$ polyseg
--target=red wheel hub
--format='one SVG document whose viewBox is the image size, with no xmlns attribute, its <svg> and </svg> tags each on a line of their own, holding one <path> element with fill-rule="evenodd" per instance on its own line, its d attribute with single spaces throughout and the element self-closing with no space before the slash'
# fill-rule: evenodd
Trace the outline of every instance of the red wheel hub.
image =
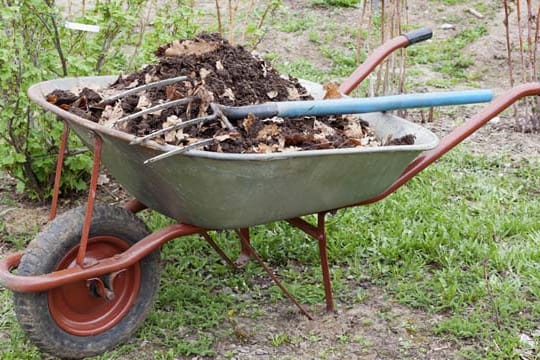
<svg viewBox="0 0 540 360">
<path fill-rule="evenodd" d="M 114 290 L 114 297 L 110 300 L 96 295 L 95 286 L 92 290 L 91 281 L 81 281 L 69 284 L 48 291 L 48 300 L 49 308 L 52 318 L 64 331 L 77 336 L 89 336 L 98 334 L 108 330 L 121 321 L 133 304 L 138 294 L 140 286 L 140 265 L 137 263 L 114 277 L 111 282 Z M 89 238 L 85 261 L 85 263 L 93 263 L 99 260 L 113 256 L 127 250 L 130 246 L 125 240 L 112 236 L 97 236 Z M 78 267 L 76 260 L 79 247 L 78 244 L 68 252 L 60 261 L 56 270 L 60 270 Z"/>
</svg>

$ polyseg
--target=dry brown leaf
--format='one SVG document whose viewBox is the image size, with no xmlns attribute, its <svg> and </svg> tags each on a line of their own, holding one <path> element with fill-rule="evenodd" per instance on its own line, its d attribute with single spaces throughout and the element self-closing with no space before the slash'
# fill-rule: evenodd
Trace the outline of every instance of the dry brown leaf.
<svg viewBox="0 0 540 360">
<path fill-rule="evenodd" d="M 182 121 L 175 115 L 172 115 L 167 117 L 166 121 L 162 123 L 162 128 L 165 128 L 176 125 L 178 123 Z"/>
<path fill-rule="evenodd" d="M 167 100 L 176 100 L 181 98 L 184 97 L 183 95 L 175 86 L 171 85 L 167 85 L 165 89 L 166 96 Z"/>
<path fill-rule="evenodd" d="M 219 142 L 220 142 L 233 138 L 228 134 L 222 134 L 224 135 L 220 135 L 214 136 L 214 140 L 215 139 Z"/>
<path fill-rule="evenodd" d="M 181 130 L 177 130 L 175 135 L 177 142 L 179 142 L 183 141 L 188 138 L 189 138 L 189 134 L 184 133 L 182 128 Z"/>
<path fill-rule="evenodd" d="M 233 101 L 235 100 L 235 96 L 232 90 L 233 89 L 228 88 L 227 87 L 222 95 L 222 97 L 226 97 Z"/>
<path fill-rule="evenodd" d="M 280 117 L 274 116 L 275 117 L 263 119 L 262 122 L 266 123 L 270 123 L 282 124 L 284 123 L 284 119 Z"/>
<path fill-rule="evenodd" d="M 97 181 L 97 184 L 100 186 L 110 183 L 110 178 L 105 174 L 99 174 Z"/>
<path fill-rule="evenodd" d="M 339 84 L 338 84 L 334 82 L 330 82 L 323 85 L 323 89 L 325 90 L 325 95 L 324 93 L 323 99 L 338 99 L 343 97 L 343 96 L 339 90 Z"/>
<path fill-rule="evenodd" d="M 170 143 L 174 143 L 176 139 L 176 132 L 174 131 L 170 131 L 166 133 L 165 132 L 164 138 L 165 142 Z"/>
<path fill-rule="evenodd" d="M 175 125 L 181 121 L 177 116 L 173 115 L 167 117 L 166 121 L 162 123 L 162 128 L 164 129 Z M 177 137 L 176 131 L 170 131 L 166 133 L 165 132 L 164 138 L 166 143 L 173 143 L 176 141 Z"/>
<path fill-rule="evenodd" d="M 257 134 L 256 139 L 260 140 L 264 140 L 280 134 L 280 130 L 278 126 L 277 125 L 272 123 L 272 124 L 264 126 Z"/>
<path fill-rule="evenodd" d="M 335 135 L 336 131 L 335 129 L 328 125 L 318 120 L 315 120 L 313 126 L 314 130 L 318 131 L 320 135 L 322 135 L 325 137 Z"/>
<path fill-rule="evenodd" d="M 190 145 L 201 141 L 205 139 L 203 139 L 194 137 L 188 137 L 187 140 L 187 144 Z"/>
<path fill-rule="evenodd" d="M 154 74 L 146 73 L 145 76 L 144 83 L 146 84 L 154 82 L 161 80 L 162 79 Z"/>
<path fill-rule="evenodd" d="M 292 152 L 301 151 L 302 149 L 303 148 L 292 146 L 288 146 L 290 147 L 283 148 L 282 152 Z"/>
<path fill-rule="evenodd" d="M 355 147 L 360 147 L 361 145 L 361 141 L 359 139 L 349 138 L 347 142 Z"/>
<path fill-rule="evenodd" d="M 200 78 L 204 80 L 212 71 L 209 70 L 204 68 L 201 68 L 199 73 L 200 77 Z"/>
<path fill-rule="evenodd" d="M 202 84 L 197 87 L 193 93 L 193 97 L 194 95 L 200 99 L 199 112 L 197 116 L 201 117 L 206 115 L 206 112 L 212 102 L 214 102 L 214 98 L 213 93 L 207 90 L 204 86 L 204 84 Z"/>
<path fill-rule="evenodd" d="M 274 152 L 276 145 L 268 145 L 264 143 L 259 143 L 255 149 L 257 153 L 270 153 Z"/>
<path fill-rule="evenodd" d="M 344 133 L 347 137 L 352 138 L 360 139 L 364 138 L 366 134 L 363 127 L 362 126 L 359 122 L 355 122 L 353 121 L 352 123 L 351 121 L 345 130 Z"/>
<path fill-rule="evenodd" d="M 287 99 L 290 100 L 300 100 L 300 95 L 297 89 L 295 88 L 287 88 L 288 95 Z"/>
<path fill-rule="evenodd" d="M 152 102 L 151 101 L 145 94 L 141 94 L 139 97 L 138 102 L 136 106 L 136 109 L 144 110 L 152 106 Z"/>
<path fill-rule="evenodd" d="M 173 56 L 196 55 L 200 55 L 216 50 L 219 44 L 205 41 L 197 41 L 189 40 L 179 41 L 177 40 L 172 42 L 171 46 L 165 50 L 165 56 Z"/>
<path fill-rule="evenodd" d="M 278 96 L 278 92 L 274 90 L 273 91 L 267 92 L 267 97 L 268 95 L 269 99 L 273 99 L 277 97 Z"/>
<path fill-rule="evenodd" d="M 242 122 L 242 126 L 248 134 L 255 120 L 255 116 L 254 115 L 250 113 Z"/>
<path fill-rule="evenodd" d="M 57 102 L 58 98 L 56 95 L 49 94 L 46 99 L 47 102 L 54 104 Z"/>
<path fill-rule="evenodd" d="M 366 146 L 370 144 L 374 139 L 370 137 L 365 137 L 360 139 L 360 143 L 362 146 Z"/>
<path fill-rule="evenodd" d="M 139 85 L 139 81 L 140 80 L 136 79 L 135 80 L 131 82 L 131 83 L 124 87 L 124 89 L 129 89 L 137 87 Z"/>
<path fill-rule="evenodd" d="M 173 41 L 170 47 L 165 50 L 165 56 L 180 56 L 183 54 L 182 49 L 183 51 L 181 44 L 180 46 L 180 41 L 176 40 L 174 41 Z"/>
<path fill-rule="evenodd" d="M 285 143 L 286 141 L 284 137 L 283 136 L 279 136 L 278 139 L 278 147 L 280 151 L 284 151 L 285 147 Z"/>
<path fill-rule="evenodd" d="M 114 105 L 109 105 L 105 106 L 105 109 L 103 110 L 101 118 L 99 122 L 102 125 L 107 126 L 111 124 L 115 121 L 123 117 L 123 110 L 121 105 L 121 101 L 119 101 L 113 106 Z"/>
<path fill-rule="evenodd" d="M 147 73 L 145 75 L 145 84 L 147 84 L 153 82 L 153 76 L 151 74 Z"/>
</svg>

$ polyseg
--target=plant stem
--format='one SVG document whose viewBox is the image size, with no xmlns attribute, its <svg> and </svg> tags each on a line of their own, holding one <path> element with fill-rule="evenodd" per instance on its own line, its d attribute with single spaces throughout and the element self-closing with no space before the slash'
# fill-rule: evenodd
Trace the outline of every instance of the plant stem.
<svg viewBox="0 0 540 360">
<path fill-rule="evenodd" d="M 219 2 L 219 0 L 215 0 L 216 13 L 217 17 L 218 25 L 218 31 L 223 38 L 223 29 L 221 16 L 221 12 Z"/>
</svg>

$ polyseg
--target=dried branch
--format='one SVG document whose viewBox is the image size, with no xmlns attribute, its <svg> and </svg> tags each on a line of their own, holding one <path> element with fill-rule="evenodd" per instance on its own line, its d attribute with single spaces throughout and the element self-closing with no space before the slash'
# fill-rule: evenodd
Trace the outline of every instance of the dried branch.
<svg viewBox="0 0 540 360">
<path fill-rule="evenodd" d="M 505 17 L 504 22 L 506 33 L 506 37 L 507 57 L 507 61 L 509 69 L 510 80 L 510 84 L 513 88 L 514 84 L 513 70 L 512 57 L 512 51 L 510 39 L 509 20 L 509 15 L 508 0 L 504 0 L 503 4 L 504 6 Z"/>
<path fill-rule="evenodd" d="M 525 82 L 525 75 L 523 71 L 525 68 L 524 52 L 523 37 L 523 32 L 521 18 L 521 4 L 520 0 L 516 0 L 517 12 L 518 29 L 519 39 L 520 57 L 520 61 L 522 72 L 521 74 L 522 82 Z"/>
<path fill-rule="evenodd" d="M 221 12 L 219 2 L 219 0 L 215 0 L 216 13 L 217 17 L 218 25 L 218 31 L 221 35 L 223 38 L 223 28 L 222 23 Z"/>
<path fill-rule="evenodd" d="M 142 46 L 143 41 L 145 34 L 145 30 L 146 26 L 150 23 L 150 19 L 152 6 L 147 6 L 146 9 L 146 15 L 141 17 L 140 25 L 140 29 L 138 32 L 137 42 L 136 43 L 133 50 L 132 56 L 129 57 L 129 61 L 127 67 L 131 68 L 134 60 L 135 60 L 137 54 Z M 157 6 L 155 4 L 155 0 L 154 1 L 154 6 L 152 7 L 156 8 Z"/>
</svg>

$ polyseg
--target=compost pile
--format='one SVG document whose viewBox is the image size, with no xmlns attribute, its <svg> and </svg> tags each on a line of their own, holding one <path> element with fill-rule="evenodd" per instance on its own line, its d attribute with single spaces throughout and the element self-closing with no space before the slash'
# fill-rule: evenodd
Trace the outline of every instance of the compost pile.
<svg viewBox="0 0 540 360">
<path fill-rule="evenodd" d="M 188 120 L 213 114 L 212 103 L 231 106 L 242 106 L 277 101 L 289 101 L 308 100 L 313 99 L 295 78 L 284 78 L 265 61 L 253 55 L 241 46 L 233 46 L 216 34 L 203 34 L 193 39 L 178 41 L 160 47 L 156 52 L 159 62 L 127 76 L 120 76 L 108 89 L 74 89 L 70 91 L 54 91 L 46 97 L 48 101 L 82 117 L 138 136 L 143 136 Z M 264 153 L 368 146 L 414 144 L 414 137 L 410 135 L 399 139 L 377 139 L 367 123 L 356 116 L 341 116 L 258 119 L 251 115 L 228 124 L 222 118 L 176 130 L 169 131 L 152 140 L 159 142 L 182 146 L 199 143 L 208 138 L 202 149 L 217 152 L 244 153 Z M 180 76 L 186 76 L 185 80 L 154 88 L 149 88 L 113 101 L 106 101 L 106 97 L 143 85 Z M 188 98 L 192 100 L 185 104 L 164 108 L 124 121 L 125 117 L 166 102 Z M 327 97 L 334 98 L 339 96 L 336 85 L 328 84 Z"/>
</svg>

